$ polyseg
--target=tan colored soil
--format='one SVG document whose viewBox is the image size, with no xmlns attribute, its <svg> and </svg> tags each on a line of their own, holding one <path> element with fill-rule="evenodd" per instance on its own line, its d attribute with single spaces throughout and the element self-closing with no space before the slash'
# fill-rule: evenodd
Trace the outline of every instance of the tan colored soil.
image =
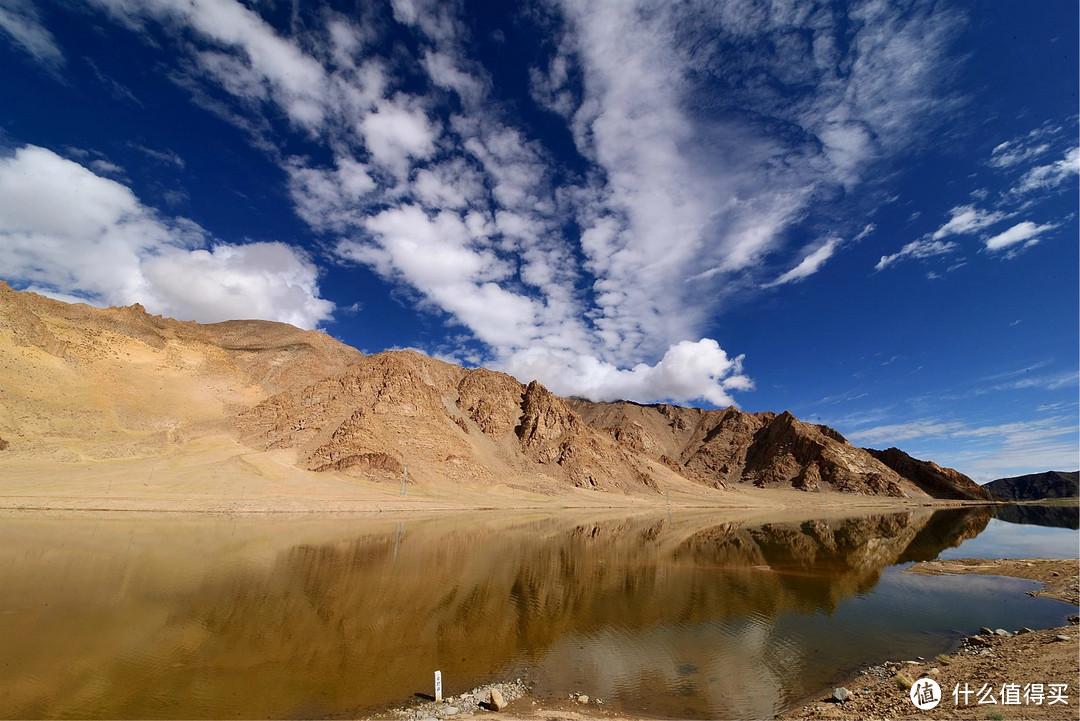
<svg viewBox="0 0 1080 721">
<path fill-rule="evenodd" d="M 429 477 L 420 483 L 410 481 L 404 497 L 400 478 L 357 478 L 341 472 L 312 472 L 295 467 L 295 451 L 287 449 L 260 451 L 247 446 L 228 433 L 208 434 L 174 446 L 169 452 L 151 457 L 59 463 L 52 459 L 6 458 L 0 483 L 0 510 L 97 511 L 157 511 L 190 513 L 363 512 L 500 509 L 623 508 L 680 508 L 757 509 L 778 521 L 835 514 L 899 511 L 927 506 L 959 506 L 959 502 L 806 492 L 789 489 L 739 487 L 721 492 L 689 482 L 673 484 L 662 492 L 647 489 L 634 493 L 610 493 L 562 486 L 557 494 L 540 485 L 530 492 L 528 479 L 520 478 L 494 484 L 468 484 Z"/>
</svg>

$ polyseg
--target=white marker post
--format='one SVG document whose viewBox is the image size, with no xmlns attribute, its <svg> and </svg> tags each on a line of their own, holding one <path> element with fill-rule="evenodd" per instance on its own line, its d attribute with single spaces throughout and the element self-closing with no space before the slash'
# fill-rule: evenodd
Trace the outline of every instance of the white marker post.
<svg viewBox="0 0 1080 721">
<path fill-rule="evenodd" d="M 442 680 L 441 671 L 437 670 L 434 672 L 435 686 L 435 703 L 441 703 L 443 698 L 442 695 Z"/>
</svg>

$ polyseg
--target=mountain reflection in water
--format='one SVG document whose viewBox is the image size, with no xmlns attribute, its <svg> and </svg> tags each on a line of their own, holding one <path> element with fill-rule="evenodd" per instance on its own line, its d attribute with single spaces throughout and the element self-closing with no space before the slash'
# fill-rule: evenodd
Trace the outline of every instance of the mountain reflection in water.
<svg viewBox="0 0 1080 721">
<path fill-rule="evenodd" d="M 1008 523 L 1077 530 L 1080 529 L 1080 508 L 1074 503 L 1070 505 L 1009 505 L 998 507 L 995 513 L 995 517 Z"/>
<path fill-rule="evenodd" d="M 441 668 L 448 695 L 478 684 L 524 675 L 543 693 L 600 695 L 612 706 L 658 714 L 735 717 L 767 715 L 869 657 L 889 652 L 852 637 L 820 657 L 798 630 L 826 624 L 841 605 L 870 593 L 890 565 L 925 559 L 980 533 L 993 512 L 983 508 L 783 523 L 716 522 L 716 516 L 683 514 L 587 521 L 566 516 L 531 519 L 478 514 L 384 521 L 346 517 L 330 521 L 208 520 L 7 520 L 0 530 L 0 635 L 7 645 L 0 683 L 0 713 L 16 717 L 207 718 L 306 717 L 360 714 L 430 691 L 432 672 Z M 947 637 L 922 638 L 922 643 L 947 645 Z"/>
</svg>

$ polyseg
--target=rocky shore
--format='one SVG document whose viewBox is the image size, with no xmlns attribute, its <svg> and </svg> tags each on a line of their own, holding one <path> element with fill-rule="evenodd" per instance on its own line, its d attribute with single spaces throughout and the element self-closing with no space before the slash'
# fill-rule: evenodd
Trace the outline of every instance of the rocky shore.
<svg viewBox="0 0 1080 721">
<path fill-rule="evenodd" d="M 1068 626 L 1040 630 L 980 628 L 980 633 L 964 639 L 955 653 L 938 655 L 935 659 L 891 660 L 867 669 L 843 687 L 802 704 L 777 717 L 784 720 L 805 719 L 1072 719 L 1080 717 L 1080 643 L 1076 615 L 1071 615 Z M 957 559 L 916 563 L 905 572 L 919 574 L 968 573 L 1011 576 L 1040 581 L 1045 586 L 1029 595 L 1058 599 L 1075 606 L 1080 595 L 1080 561 L 1051 559 Z M 921 710 L 912 702 L 912 688 L 923 679 L 931 679 L 938 685 L 939 703 L 933 709 Z"/>
<path fill-rule="evenodd" d="M 1068 626 L 1046 629 L 980 629 L 980 633 L 963 640 L 957 651 L 931 658 L 889 660 L 868 668 L 839 688 L 826 690 L 776 717 L 785 721 L 804 719 L 895 719 L 1074 719 L 1080 716 L 1080 621 L 1074 614 Z M 438 705 L 429 700 L 378 716 L 382 720 L 420 721 L 470 716 L 475 719 L 586 721 L 602 718 L 638 719 L 633 715 L 616 712 L 599 699 L 576 693 L 565 699 L 543 699 L 531 695 L 528 686 L 519 679 L 514 682 L 480 687 Z M 918 574 L 971 573 L 1013 576 L 1041 581 L 1045 587 L 1029 593 L 1076 605 L 1080 589 L 1080 561 L 1049 559 L 961 559 L 916 563 L 905 572 Z M 939 687 L 939 704 L 932 709 L 921 710 L 912 703 L 911 688 L 930 679 Z M 505 709 L 496 712 L 490 702 L 491 689 L 499 689 L 506 701 Z"/>
</svg>

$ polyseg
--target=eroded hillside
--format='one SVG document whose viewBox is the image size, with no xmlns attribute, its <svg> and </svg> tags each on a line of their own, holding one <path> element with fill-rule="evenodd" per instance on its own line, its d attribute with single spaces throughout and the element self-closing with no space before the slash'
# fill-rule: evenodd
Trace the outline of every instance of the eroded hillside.
<svg viewBox="0 0 1080 721">
<path fill-rule="evenodd" d="M 273 461 L 299 471 L 377 482 L 408 480 L 422 485 L 444 483 L 478 490 L 498 486 L 551 496 L 576 489 L 653 495 L 683 490 L 701 497 L 738 487 L 777 488 L 905 498 L 986 498 L 965 476 L 892 450 L 879 453 L 856 448 L 830 427 L 801 422 L 789 413 L 746 413 L 734 408 L 706 410 L 661 404 L 599 403 L 558 398 L 535 380 L 525 384 L 506 374 L 481 368 L 467 369 L 407 350 L 366 356 L 324 334 L 266 321 L 235 321 L 206 325 L 149 315 L 141 306 L 102 309 L 54 300 L 0 285 L 0 461 L 77 463 L 183 455 L 192 441 L 208 436 L 226 437 L 256 452 L 279 452 Z"/>
</svg>

